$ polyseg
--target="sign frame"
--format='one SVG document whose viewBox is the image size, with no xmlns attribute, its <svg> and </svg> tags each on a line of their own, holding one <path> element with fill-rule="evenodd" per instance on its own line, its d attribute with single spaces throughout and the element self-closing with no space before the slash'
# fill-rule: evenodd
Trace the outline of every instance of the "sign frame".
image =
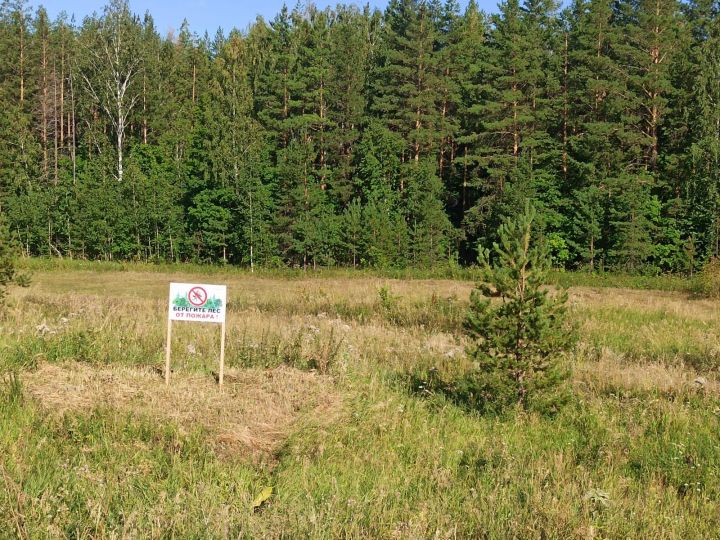
<svg viewBox="0 0 720 540">
<path fill-rule="evenodd" d="M 224 378 L 224 368 L 226 325 L 227 295 L 227 286 L 222 285 L 170 282 L 169 287 L 167 324 L 165 366 L 164 372 L 166 385 L 170 384 L 172 326 L 173 321 L 210 323 L 221 324 L 221 336 L 218 383 L 222 387 Z"/>
</svg>

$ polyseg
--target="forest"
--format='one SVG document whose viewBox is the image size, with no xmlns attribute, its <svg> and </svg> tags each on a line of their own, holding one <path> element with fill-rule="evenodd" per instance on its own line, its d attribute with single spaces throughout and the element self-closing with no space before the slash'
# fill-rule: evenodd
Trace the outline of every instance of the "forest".
<svg viewBox="0 0 720 540">
<path fill-rule="evenodd" d="M 64 14 L 53 20 L 23 0 L 4 0 L 0 9 L 0 215 L 25 255 L 80 259 L 206 262 L 268 267 L 428 267 L 475 262 L 479 248 L 490 246 L 503 219 L 520 212 L 529 198 L 538 212 L 543 239 L 558 268 L 645 273 L 692 273 L 720 252 L 720 4 L 715 0 L 576 0 L 564 6 L 553 0 L 505 0 L 494 15 L 482 12 L 473 0 L 463 7 L 455 0 L 390 0 L 384 11 L 346 4 L 320 10 L 311 4 L 282 9 L 270 22 L 259 18 L 245 29 L 219 29 L 215 35 L 191 33 L 188 23 L 162 36 L 149 13 L 134 14 L 125 0 L 111 0 L 102 12 L 79 20 Z"/>
</svg>

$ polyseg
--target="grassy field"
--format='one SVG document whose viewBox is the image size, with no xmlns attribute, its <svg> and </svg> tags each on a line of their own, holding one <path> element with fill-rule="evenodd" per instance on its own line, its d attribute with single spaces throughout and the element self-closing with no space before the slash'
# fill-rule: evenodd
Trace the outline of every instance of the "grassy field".
<svg viewBox="0 0 720 540">
<path fill-rule="evenodd" d="M 423 389 L 422 381 L 438 371 L 446 375 L 467 369 L 461 326 L 472 284 L 468 279 L 395 279 L 343 272 L 313 276 L 214 271 L 209 276 L 200 268 L 94 265 L 52 267 L 37 262 L 31 288 L 14 290 L 0 320 L 0 538 L 555 538 L 720 538 L 720 317 L 717 302 L 692 297 L 691 287 L 675 280 L 662 291 L 574 286 L 570 291 L 573 314 L 583 337 L 574 357 L 574 400 L 557 418 L 545 418 L 514 411 L 502 417 L 481 417 Z M 230 293 L 225 387 L 215 385 L 220 334 L 216 325 L 174 325 L 172 385 L 165 387 L 161 376 L 168 281 L 226 282 Z M 585 285 L 588 280 L 568 276 L 566 282 Z M 273 493 L 263 502 L 257 496 L 271 487 Z"/>
</svg>

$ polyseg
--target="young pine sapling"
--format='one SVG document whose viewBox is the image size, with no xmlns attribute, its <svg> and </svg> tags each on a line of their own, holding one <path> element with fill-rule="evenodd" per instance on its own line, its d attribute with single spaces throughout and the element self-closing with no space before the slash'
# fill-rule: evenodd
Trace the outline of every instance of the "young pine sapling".
<svg viewBox="0 0 720 540">
<path fill-rule="evenodd" d="M 464 401 L 484 412 L 497 412 L 514 405 L 544 413 L 554 413 L 569 398 L 566 381 L 569 376 L 567 356 L 576 341 L 576 334 L 567 317 L 567 292 L 550 294 L 545 286 L 551 259 L 546 247 L 532 238 L 536 216 L 534 209 L 527 204 L 525 211 L 514 220 L 507 220 L 498 230 L 499 242 L 494 244 L 492 252 L 482 249 L 478 260 L 482 268 L 481 281 L 471 295 L 471 304 L 464 326 L 472 341 L 468 351 L 476 369 L 455 384 L 455 391 L 461 393 Z"/>
</svg>

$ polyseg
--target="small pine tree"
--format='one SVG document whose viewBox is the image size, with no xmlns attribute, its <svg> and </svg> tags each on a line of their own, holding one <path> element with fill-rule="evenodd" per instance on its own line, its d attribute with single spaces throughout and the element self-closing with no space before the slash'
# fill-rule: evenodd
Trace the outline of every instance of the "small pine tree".
<svg viewBox="0 0 720 540">
<path fill-rule="evenodd" d="M 556 412 L 569 396 L 565 382 L 570 375 L 565 360 L 566 353 L 573 347 L 576 335 L 566 316 L 567 292 L 551 295 L 543 287 L 552 261 L 545 246 L 532 242 L 533 223 L 537 213 L 527 204 L 525 211 L 514 220 L 507 220 L 498 230 L 499 244 L 495 242 L 491 264 L 489 250 L 482 250 L 479 258 L 483 271 L 482 281 L 472 293 L 470 310 L 464 325 L 473 342 L 468 352 L 478 368 L 456 384 L 456 391 L 465 395 L 463 400 L 484 412 L 497 412 L 516 404 L 525 409 L 546 413 Z"/>
<path fill-rule="evenodd" d="M 0 214 L 0 306 L 4 303 L 7 285 L 12 281 L 15 276 L 14 255 L 11 244 L 10 233 L 4 218 Z"/>
</svg>

